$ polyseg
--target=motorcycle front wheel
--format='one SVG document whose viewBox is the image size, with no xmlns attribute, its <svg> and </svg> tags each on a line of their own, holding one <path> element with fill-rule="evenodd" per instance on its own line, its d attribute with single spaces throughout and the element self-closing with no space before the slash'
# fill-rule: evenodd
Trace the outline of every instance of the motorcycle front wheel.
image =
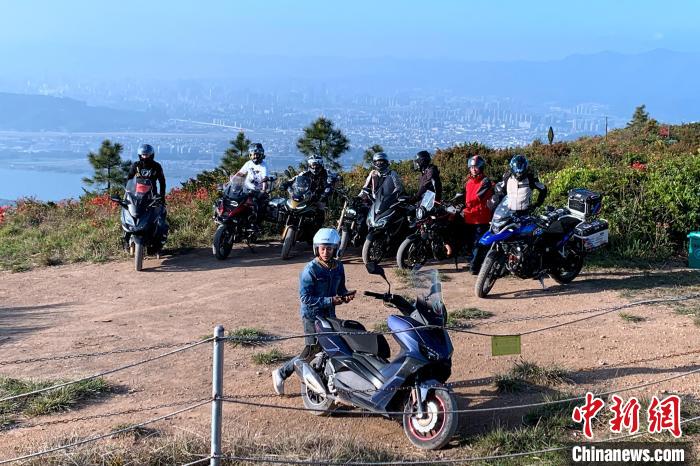
<svg viewBox="0 0 700 466">
<path fill-rule="evenodd" d="M 143 267 L 144 251 L 144 247 L 142 243 L 135 243 L 134 248 L 134 262 L 136 271 L 141 271 Z"/>
<path fill-rule="evenodd" d="M 429 391 L 424 403 L 423 416 L 418 414 L 417 402 L 412 395 L 408 397 L 404 407 L 403 422 L 404 433 L 413 445 L 421 449 L 432 450 L 441 448 L 449 442 L 456 432 L 458 425 L 458 413 L 453 412 L 457 409 L 457 403 L 452 392 L 446 389 L 437 388 Z"/>
<path fill-rule="evenodd" d="M 233 244 L 231 233 L 228 228 L 224 225 L 219 225 L 215 233 L 213 241 L 213 252 L 217 259 L 222 260 L 226 259 L 231 252 Z"/>
<path fill-rule="evenodd" d="M 347 248 L 349 241 L 349 233 L 347 229 L 343 228 L 341 232 L 341 236 L 340 245 L 338 249 L 337 256 L 338 259 L 341 259 L 344 254 L 344 253 Z"/>
<path fill-rule="evenodd" d="M 397 267 L 400 269 L 408 269 L 410 270 L 417 266 L 422 266 L 430 259 L 429 255 L 428 244 L 420 238 L 406 238 L 400 245 L 396 255 Z"/>
<path fill-rule="evenodd" d="M 289 259 L 292 248 L 294 244 L 296 235 L 296 228 L 288 227 L 283 242 L 281 254 L 281 259 L 285 260 Z"/>
<path fill-rule="evenodd" d="M 378 240 L 374 240 L 366 239 L 363 245 L 362 254 L 362 258 L 365 265 L 371 262 L 375 263 L 379 263 L 383 259 L 384 253 L 384 246 L 385 240 L 382 239 Z"/>
<path fill-rule="evenodd" d="M 488 253 L 482 264 L 475 283 L 475 295 L 480 298 L 485 298 L 491 290 L 493 286 L 498 278 L 498 259 L 499 251 L 490 250 Z"/>
</svg>

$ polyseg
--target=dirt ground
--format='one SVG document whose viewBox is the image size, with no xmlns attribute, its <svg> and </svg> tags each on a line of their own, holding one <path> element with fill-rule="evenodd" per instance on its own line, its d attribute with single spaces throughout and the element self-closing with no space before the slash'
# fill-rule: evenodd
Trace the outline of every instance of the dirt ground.
<svg viewBox="0 0 700 466">
<path fill-rule="evenodd" d="M 298 277 L 304 263 L 310 259 L 310 248 L 299 244 L 291 261 L 279 261 L 279 244 L 257 246 L 255 254 L 246 249 L 236 249 L 227 261 L 217 261 L 208 250 L 196 250 L 146 261 L 143 273 L 135 273 L 131 261 L 51 267 L 24 273 L 0 273 L 0 361 L 75 353 L 104 351 L 196 340 L 211 334 L 218 323 L 231 330 L 241 327 L 257 327 L 277 336 L 299 333 Z M 700 330 L 689 317 L 674 313 L 672 306 L 635 306 L 626 311 L 647 320 L 630 324 L 615 313 L 522 337 L 522 356 L 492 357 L 489 337 L 454 333 L 453 381 L 463 381 L 456 391 L 465 407 L 501 406 L 539 400 L 539 393 L 509 396 L 497 393 L 489 378 L 508 369 L 521 358 L 544 366 L 556 364 L 571 371 L 575 384 L 562 389 L 579 394 L 634 385 L 700 368 L 699 354 L 665 358 L 671 354 L 700 349 Z M 631 271 L 588 271 L 569 286 L 560 286 L 548 279 L 546 291 L 534 280 L 503 279 L 496 284 L 488 300 L 473 296 L 474 277 L 466 271 L 455 272 L 452 264 L 442 264 L 444 297 L 448 311 L 472 306 L 492 312 L 495 316 L 478 323 L 474 330 L 505 334 L 522 332 L 583 317 L 569 316 L 498 324 L 498 320 L 614 306 L 641 299 L 658 283 L 671 284 L 688 272 L 672 269 L 652 275 Z M 65 413 L 20 421 L 30 422 L 86 416 L 209 396 L 211 392 L 211 344 L 105 377 L 117 390 Z M 413 452 L 398 423 L 383 419 L 351 416 L 320 418 L 304 413 L 255 408 L 226 404 L 224 410 L 225 430 L 251 429 L 271 437 L 301 430 L 321 433 L 344 432 L 357 433 L 376 446 Z M 0 433 L 0 459 L 12 457 L 31 443 L 106 432 L 120 424 L 135 423 L 177 409 L 169 408 L 132 414 L 28 429 L 16 428 Z M 225 393 L 233 395 L 272 394 L 270 371 L 274 366 L 257 366 L 250 358 L 255 353 L 275 348 L 290 356 L 301 348 L 301 340 L 292 340 L 256 348 L 225 347 Z M 168 351 L 166 350 L 14 365 L 0 365 L 0 375 L 21 378 L 78 378 Z M 361 290 L 356 301 L 338 308 L 337 315 L 361 321 L 369 328 L 385 320 L 391 310 L 360 294 L 362 290 L 386 291 L 382 279 L 367 274 L 359 258 L 352 254 L 346 259 L 347 288 Z M 671 392 L 700 397 L 700 373 L 624 394 L 638 396 L 645 407 L 651 395 Z M 153 426 L 208 437 L 210 408 L 206 406 Z M 515 419 L 523 412 L 462 415 L 462 436 L 486 431 L 493 425 Z M 256 401 L 302 407 L 299 396 L 268 397 Z M 297 395 L 299 384 L 291 378 L 286 392 Z M 682 294 L 686 288 L 670 288 L 654 294 Z M 390 271 L 389 276 L 398 288 L 400 280 Z M 453 448 L 451 455 L 460 456 L 460 448 Z M 628 364 L 643 358 L 646 362 Z"/>
</svg>

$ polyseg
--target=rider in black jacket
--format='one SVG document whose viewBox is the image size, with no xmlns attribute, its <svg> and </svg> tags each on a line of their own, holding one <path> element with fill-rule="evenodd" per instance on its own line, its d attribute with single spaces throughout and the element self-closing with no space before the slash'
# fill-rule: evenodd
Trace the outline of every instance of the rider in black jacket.
<svg viewBox="0 0 700 466">
<path fill-rule="evenodd" d="M 439 170 L 435 165 L 431 163 L 431 157 L 429 152 L 424 150 L 417 153 L 414 159 L 414 169 L 421 173 L 419 181 L 419 188 L 416 194 L 411 200 L 411 202 L 417 202 L 421 200 L 424 194 L 428 191 L 433 191 L 435 194 L 435 200 L 440 201 L 442 197 L 442 183 L 441 183 Z"/>
<path fill-rule="evenodd" d="M 142 144 L 138 149 L 138 154 L 139 160 L 133 163 L 128 173 L 127 180 L 130 180 L 136 176 L 150 179 L 155 187 L 156 180 L 159 186 L 158 190 L 155 194 L 159 195 L 165 203 L 166 181 L 162 167 L 159 163 L 154 161 L 155 153 L 153 147 L 149 144 Z"/>
</svg>

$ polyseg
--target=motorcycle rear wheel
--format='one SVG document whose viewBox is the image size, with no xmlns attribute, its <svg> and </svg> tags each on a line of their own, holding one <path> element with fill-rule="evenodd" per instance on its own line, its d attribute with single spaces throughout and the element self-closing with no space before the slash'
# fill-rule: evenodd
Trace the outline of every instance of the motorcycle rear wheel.
<svg viewBox="0 0 700 466">
<path fill-rule="evenodd" d="M 213 252 L 217 259 L 222 260 L 226 259 L 230 255 L 233 245 L 231 238 L 231 234 L 228 228 L 224 225 L 219 225 L 215 233 L 213 240 Z"/>
<path fill-rule="evenodd" d="M 582 256 L 573 252 L 569 252 L 570 256 L 562 266 L 550 270 L 549 273 L 550 277 L 558 284 L 567 284 L 573 281 L 580 273 L 582 269 L 584 260 Z"/>
<path fill-rule="evenodd" d="M 404 433 L 413 445 L 421 449 L 432 450 L 441 448 L 447 444 L 455 434 L 458 426 L 458 413 L 453 412 L 457 409 L 457 402 L 452 392 L 446 389 L 438 388 L 429 391 L 425 400 L 424 415 L 419 417 L 417 411 L 417 403 L 413 396 L 408 397 L 404 407 L 403 422 Z"/>
<path fill-rule="evenodd" d="M 296 233 L 296 229 L 292 227 L 289 227 L 286 232 L 283 242 L 281 254 L 281 259 L 285 260 L 289 259 L 292 248 L 295 242 Z"/>
<path fill-rule="evenodd" d="M 498 252 L 494 251 L 489 251 L 481 266 L 480 270 L 475 283 L 475 295 L 480 298 L 485 298 L 491 290 L 498 278 L 496 275 L 498 267 L 497 258 Z"/>
<path fill-rule="evenodd" d="M 318 416 L 330 416 L 334 410 L 333 407 L 334 401 L 327 396 L 318 394 L 306 386 L 305 382 L 301 382 L 301 395 L 304 406 L 312 414 Z"/>
<path fill-rule="evenodd" d="M 142 243 L 135 243 L 134 252 L 134 262 L 136 271 L 141 271 L 143 268 L 144 251 L 144 247 Z"/>
<path fill-rule="evenodd" d="M 426 249 L 426 244 L 421 238 L 406 238 L 400 245 L 396 255 L 397 267 L 400 269 L 408 269 L 410 270 L 417 266 L 423 266 L 429 259 Z"/>
</svg>

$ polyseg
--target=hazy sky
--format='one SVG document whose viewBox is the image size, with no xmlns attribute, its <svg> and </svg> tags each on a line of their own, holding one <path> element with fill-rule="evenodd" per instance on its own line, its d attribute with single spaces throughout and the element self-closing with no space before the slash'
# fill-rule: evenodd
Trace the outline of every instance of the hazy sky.
<svg viewBox="0 0 700 466">
<path fill-rule="evenodd" d="M 23 66 L 32 68 L 42 60 L 54 60 L 70 68 L 71 60 L 112 56 L 123 61 L 132 56 L 137 64 L 151 56 L 170 57 L 186 69 L 189 57 L 203 54 L 222 55 L 310 57 L 315 56 L 355 57 L 440 58 L 463 60 L 550 60 L 577 53 L 593 53 L 606 50 L 634 53 L 660 48 L 700 53 L 700 1 L 687 0 L 671 1 L 476 1 L 456 0 L 413 1 L 357 0 L 339 1 L 295 0 L 224 1 L 82 0 L 0 0 L 0 72 L 14 73 Z"/>
</svg>

